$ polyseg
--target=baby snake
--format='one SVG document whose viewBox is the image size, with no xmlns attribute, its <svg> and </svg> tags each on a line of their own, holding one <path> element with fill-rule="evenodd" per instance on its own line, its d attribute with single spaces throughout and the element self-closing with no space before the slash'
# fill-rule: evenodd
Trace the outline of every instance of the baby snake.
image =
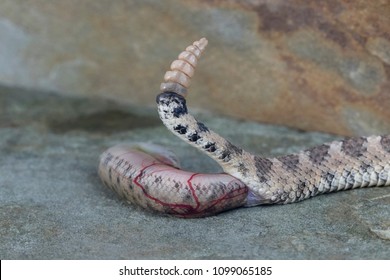
<svg viewBox="0 0 390 280">
<path fill-rule="evenodd" d="M 156 99 L 159 116 L 166 127 L 174 134 L 214 159 L 223 169 L 225 173 L 217 174 L 201 174 L 180 170 L 175 155 L 159 146 L 142 144 L 134 146 L 119 145 L 108 149 L 100 157 L 98 172 L 103 183 L 130 202 L 151 210 L 180 217 L 204 217 L 242 206 L 253 206 L 265 204 L 284 204 L 300 201 L 320 194 L 337 191 L 365 187 L 390 185 L 390 136 L 376 136 L 352 138 L 328 143 L 293 154 L 279 157 L 269 158 L 253 155 L 229 142 L 197 120 L 187 111 L 185 95 L 198 60 L 208 41 L 203 38 L 190 45 L 171 65 L 171 70 L 165 74 L 165 82 L 161 84 L 161 92 Z"/>
</svg>

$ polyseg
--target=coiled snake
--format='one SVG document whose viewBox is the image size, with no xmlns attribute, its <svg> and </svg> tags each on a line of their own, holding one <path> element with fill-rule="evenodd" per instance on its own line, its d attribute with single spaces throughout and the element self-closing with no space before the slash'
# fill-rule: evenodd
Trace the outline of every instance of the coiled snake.
<svg viewBox="0 0 390 280">
<path fill-rule="evenodd" d="M 284 204 L 300 201 L 324 193 L 363 187 L 390 185 L 390 136 L 376 136 L 352 138 L 328 143 L 290 155 L 272 158 L 266 158 L 252 154 L 234 145 L 211 130 L 188 113 L 185 98 L 189 84 L 198 60 L 208 41 L 203 38 L 190 45 L 171 65 L 171 71 L 166 72 L 161 88 L 162 93 L 156 97 L 159 116 L 166 127 L 174 134 L 205 153 L 216 161 L 223 169 L 225 173 L 219 174 L 200 174 L 180 170 L 175 155 L 159 146 L 140 144 L 136 146 L 121 145 L 110 148 L 101 155 L 98 173 L 103 183 L 130 202 L 152 210 L 181 217 L 202 217 L 243 206 L 253 206 L 265 204 Z"/>
</svg>

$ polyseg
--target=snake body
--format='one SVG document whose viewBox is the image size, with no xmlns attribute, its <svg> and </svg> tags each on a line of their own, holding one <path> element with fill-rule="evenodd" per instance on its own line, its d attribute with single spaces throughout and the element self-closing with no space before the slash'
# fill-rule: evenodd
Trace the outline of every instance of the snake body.
<svg viewBox="0 0 390 280">
<path fill-rule="evenodd" d="M 139 144 L 135 146 L 126 146 L 120 145 L 112 147 L 102 154 L 99 169 L 99 174 L 105 185 L 113 190 L 128 201 L 144 208 L 181 217 L 202 217 L 215 214 L 224 210 L 232 209 L 244 205 L 247 197 L 248 189 L 243 182 L 227 174 L 202 174 L 179 170 L 177 160 L 172 160 L 172 156 L 167 156 L 167 151 L 158 146 L 152 145 Z"/>
<path fill-rule="evenodd" d="M 165 126 L 175 135 L 214 159 L 223 169 L 225 173 L 219 174 L 203 174 L 187 172 L 179 169 L 178 161 L 175 156 L 159 146 L 149 145 L 140 145 L 135 147 L 117 146 L 108 149 L 100 156 L 99 174 L 104 184 L 132 203 L 137 204 L 144 208 L 181 217 L 202 217 L 243 206 L 253 206 L 267 204 L 283 204 L 297 202 L 324 193 L 366 187 L 390 185 L 390 136 L 375 136 L 350 138 L 325 144 L 293 154 L 279 157 L 269 158 L 254 155 L 233 144 L 208 128 L 188 113 L 185 96 L 198 59 L 207 45 L 207 40 L 203 38 L 187 48 L 171 66 L 171 71 L 167 72 L 159 94 L 156 99 L 159 116 Z"/>
</svg>

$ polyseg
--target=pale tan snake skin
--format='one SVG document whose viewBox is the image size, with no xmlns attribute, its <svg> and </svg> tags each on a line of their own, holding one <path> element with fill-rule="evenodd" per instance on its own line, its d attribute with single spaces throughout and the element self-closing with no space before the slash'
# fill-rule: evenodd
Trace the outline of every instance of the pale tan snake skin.
<svg viewBox="0 0 390 280">
<path fill-rule="evenodd" d="M 118 146 L 110 148 L 100 156 L 99 175 L 104 184 L 132 203 L 137 204 L 144 208 L 181 217 L 202 217 L 243 206 L 252 206 L 266 204 L 284 204 L 300 201 L 324 193 L 363 187 L 390 185 L 390 136 L 377 136 L 350 138 L 325 144 L 290 155 L 272 158 L 267 158 L 254 155 L 234 145 L 211 130 L 188 113 L 185 97 L 190 80 L 194 73 L 197 61 L 207 44 L 207 40 L 203 38 L 187 48 L 171 66 L 171 70 L 166 73 L 164 82 L 161 86 L 162 93 L 156 97 L 159 116 L 166 127 L 177 136 L 205 153 L 216 161 L 227 174 L 201 174 L 184 171 L 178 168 L 178 162 L 173 154 L 156 145 Z"/>
</svg>

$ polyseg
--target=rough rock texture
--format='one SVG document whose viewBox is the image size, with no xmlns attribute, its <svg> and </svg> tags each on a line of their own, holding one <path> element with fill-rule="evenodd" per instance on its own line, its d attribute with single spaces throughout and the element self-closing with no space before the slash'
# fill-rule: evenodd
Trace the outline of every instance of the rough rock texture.
<svg viewBox="0 0 390 280">
<path fill-rule="evenodd" d="M 219 170 L 212 160 L 196 151 L 167 131 L 158 118 L 155 110 L 120 105 L 97 98 L 91 99 L 61 96 L 0 87 L 0 259 L 237 259 L 390 259 L 390 188 L 361 189 L 320 196 L 300 203 L 282 206 L 242 208 L 204 219 L 181 219 L 157 215 L 127 204 L 116 197 L 114 193 L 103 186 L 97 175 L 98 156 L 106 148 L 120 142 L 150 141 L 174 149 L 182 160 L 183 167 L 194 171 L 215 172 Z M 331 135 L 316 133 L 305 133 L 285 128 L 219 118 L 202 113 L 199 118 L 231 141 L 251 151 L 268 155 L 279 155 L 293 152 L 334 139 Z"/>
<path fill-rule="evenodd" d="M 0 83 L 91 96 L 107 96 L 135 104 L 151 104 L 150 94 L 157 91 L 165 71 L 179 52 L 194 40 L 204 36 L 208 37 L 210 45 L 198 68 L 193 86 L 199 94 L 191 97 L 191 104 L 217 113 L 264 122 L 282 124 L 307 130 L 317 130 L 349 135 L 390 134 L 390 26 L 389 22 L 390 2 L 385 0 L 366 1 L 328 0 L 323 1 L 297 0 L 286 1 L 274 0 L 216 1 L 143 0 L 108 1 L 104 0 L 62 1 L 31 0 L 27 4 L 20 0 L 2 0 L 0 12 Z"/>
</svg>

